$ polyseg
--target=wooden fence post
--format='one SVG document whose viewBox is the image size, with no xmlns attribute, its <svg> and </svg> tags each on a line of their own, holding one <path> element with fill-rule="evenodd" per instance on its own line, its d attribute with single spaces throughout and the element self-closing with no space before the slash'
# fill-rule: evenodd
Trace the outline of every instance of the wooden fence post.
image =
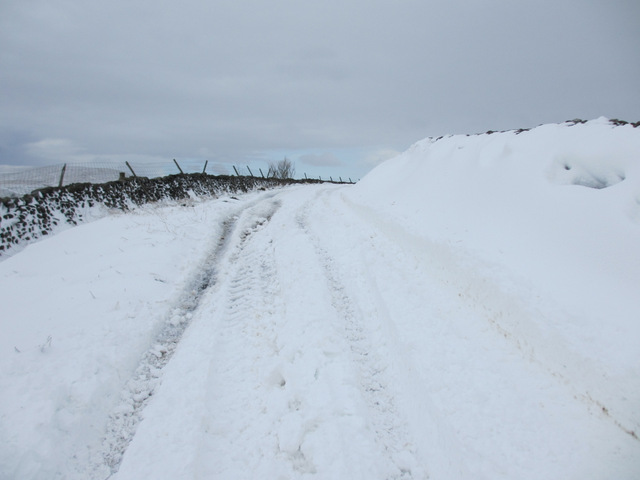
<svg viewBox="0 0 640 480">
<path fill-rule="evenodd" d="M 181 168 L 177 161 L 175 160 L 177 159 L 173 159 L 173 161 L 177 167 L 180 173 L 180 174 L 184 174 L 184 173 Z"/>
<path fill-rule="evenodd" d="M 255 177 L 254 176 L 249 166 L 247 164 L 247 168 L 251 176 L 251 177 Z"/>
<path fill-rule="evenodd" d="M 67 164 L 64 164 L 62 168 L 62 169 L 59 181 L 59 187 L 62 187 Z"/>
<path fill-rule="evenodd" d="M 240 177 L 240 175 L 235 165 L 233 165 L 233 168 L 237 176 Z"/>
<path fill-rule="evenodd" d="M 262 172 L 261 168 L 259 168 L 261 175 L 263 179 L 265 178 L 264 175 L 263 170 Z"/>
<path fill-rule="evenodd" d="M 128 161 L 125 161 L 125 163 L 131 172 L 135 179 L 137 176 Z"/>
<path fill-rule="evenodd" d="M 202 173 L 205 174 L 208 162 L 208 160 L 206 160 L 204 166 Z"/>
</svg>

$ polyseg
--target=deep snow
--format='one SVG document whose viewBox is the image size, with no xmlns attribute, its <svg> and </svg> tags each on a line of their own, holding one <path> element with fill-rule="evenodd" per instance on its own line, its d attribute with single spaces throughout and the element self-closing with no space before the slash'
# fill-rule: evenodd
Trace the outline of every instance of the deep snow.
<svg viewBox="0 0 640 480">
<path fill-rule="evenodd" d="M 640 130 L 599 119 L 585 124 L 546 125 L 529 131 L 427 139 L 373 170 L 357 186 L 300 186 L 230 198 L 148 206 L 79 226 L 32 245 L 0 263 L 0 300 L 2 308 L 0 351 L 0 478 L 335 478 L 530 479 L 548 478 L 631 479 L 640 476 L 640 321 Z"/>
</svg>

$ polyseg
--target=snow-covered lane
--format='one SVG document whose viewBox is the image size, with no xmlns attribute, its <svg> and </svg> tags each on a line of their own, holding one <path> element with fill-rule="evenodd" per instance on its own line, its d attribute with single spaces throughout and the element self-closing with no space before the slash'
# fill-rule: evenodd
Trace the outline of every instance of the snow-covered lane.
<svg viewBox="0 0 640 480">
<path fill-rule="evenodd" d="M 347 299 L 336 280 L 327 276 L 327 268 L 303 222 L 304 210 L 320 189 L 308 187 L 281 193 L 264 204 L 245 210 L 239 219 L 227 252 L 219 267 L 219 280 L 203 301 L 167 369 L 156 396 L 144 412 L 144 418 L 125 456 L 117 478 L 163 477 L 228 478 L 422 478 L 427 474 L 412 456 L 413 449 L 407 434 L 406 421 L 393 409 L 381 372 L 385 365 L 362 359 L 375 352 L 346 322 L 354 320 Z"/>
<path fill-rule="evenodd" d="M 551 367 L 562 352 L 548 359 L 542 343 L 554 335 L 527 339 L 533 327 L 545 328 L 546 319 L 501 317 L 536 313 L 530 293 L 504 280 L 509 272 L 495 271 L 458 249 L 410 234 L 390 218 L 381 216 L 349 197 L 349 188 L 309 187 L 288 190 L 243 211 L 219 268 L 219 281 L 205 297 L 163 378 L 163 385 L 144 413 L 145 418 L 125 456 L 117 479 L 148 477 L 239 478 L 539 478 L 543 476 L 570 478 L 633 478 L 637 470 L 638 442 L 596 403 L 586 398 L 580 379 L 561 375 Z M 513 323 L 526 325 L 524 331 L 512 330 Z"/>
</svg>

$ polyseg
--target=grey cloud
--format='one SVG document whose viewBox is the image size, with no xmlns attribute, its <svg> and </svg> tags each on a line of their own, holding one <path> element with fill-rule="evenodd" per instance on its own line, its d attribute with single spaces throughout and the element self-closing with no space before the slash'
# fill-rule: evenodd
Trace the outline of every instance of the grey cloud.
<svg viewBox="0 0 640 480">
<path fill-rule="evenodd" d="M 364 157 L 363 162 L 365 166 L 372 167 L 377 165 L 385 161 L 398 156 L 401 152 L 396 151 L 391 149 L 382 149 L 371 152 Z"/>
<path fill-rule="evenodd" d="M 640 120 L 640 65 L 636 60 L 640 43 L 638 2 L 623 0 L 580 0 L 524 2 L 497 0 L 470 2 L 327 0 L 323 2 L 194 1 L 166 4 L 145 0 L 98 2 L 62 0 L 10 0 L 0 5 L 0 164 L 35 160 L 25 144 L 63 138 L 88 155 L 200 156 L 207 151 L 220 160 L 236 161 L 261 157 L 270 151 L 335 151 L 346 148 L 398 151 L 425 136 L 524 127 L 576 117 L 593 118 L 601 115 Z"/>
<path fill-rule="evenodd" d="M 335 166 L 342 166 L 343 162 L 335 155 L 332 153 L 326 152 L 328 153 L 316 154 L 310 154 L 300 155 L 299 160 L 304 164 L 314 166 L 320 166 L 324 167 Z"/>
</svg>

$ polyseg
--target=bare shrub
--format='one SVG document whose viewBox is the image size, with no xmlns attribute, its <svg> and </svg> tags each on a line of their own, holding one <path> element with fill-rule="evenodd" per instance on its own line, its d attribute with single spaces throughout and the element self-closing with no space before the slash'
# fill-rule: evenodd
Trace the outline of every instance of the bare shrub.
<svg viewBox="0 0 640 480">
<path fill-rule="evenodd" d="M 276 163 L 270 163 L 267 176 L 270 178 L 287 179 L 291 179 L 295 174 L 295 166 L 290 160 L 285 157 L 284 159 Z"/>
</svg>

